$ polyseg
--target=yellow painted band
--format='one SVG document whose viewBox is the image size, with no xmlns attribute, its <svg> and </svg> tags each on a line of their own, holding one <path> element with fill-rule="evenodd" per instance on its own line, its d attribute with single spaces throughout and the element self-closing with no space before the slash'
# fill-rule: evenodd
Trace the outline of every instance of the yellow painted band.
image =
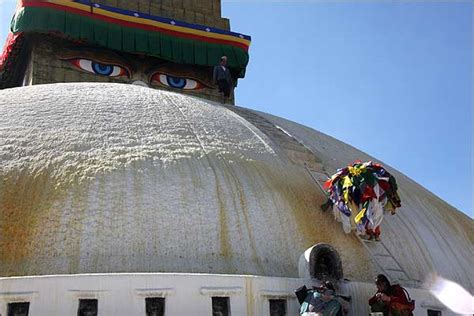
<svg viewBox="0 0 474 316">
<path fill-rule="evenodd" d="M 59 5 L 73 8 L 88 12 L 90 12 L 91 7 L 87 5 L 75 2 L 70 1 L 58 0 L 49 0 L 46 2 L 53 3 Z"/>
<path fill-rule="evenodd" d="M 139 24 L 152 26 L 188 34 L 192 34 L 210 38 L 221 39 L 229 41 L 238 42 L 246 45 L 250 45 L 250 41 L 240 38 L 223 34 L 219 34 L 196 30 L 164 23 L 141 18 L 139 17 L 128 16 L 124 15 L 98 8 L 94 8 L 93 12 L 101 15 L 125 21 Z"/>
<path fill-rule="evenodd" d="M 219 34 L 202 31 L 179 26 L 171 25 L 164 23 L 138 17 L 129 16 L 113 12 L 108 11 L 97 7 L 92 7 L 93 13 L 104 16 L 124 21 L 145 25 L 151 26 L 187 34 L 191 34 L 215 39 L 219 39 L 243 44 L 250 47 L 250 41 L 244 38 L 239 38 L 232 36 L 223 34 Z M 76 2 L 61 0 L 48 0 L 48 2 L 85 11 L 90 12 L 91 7 L 87 5 L 81 4 Z"/>
</svg>

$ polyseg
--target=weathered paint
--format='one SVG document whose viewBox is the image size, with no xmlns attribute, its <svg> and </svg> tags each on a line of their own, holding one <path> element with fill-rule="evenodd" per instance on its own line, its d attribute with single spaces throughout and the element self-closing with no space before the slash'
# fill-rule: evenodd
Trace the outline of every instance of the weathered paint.
<svg viewBox="0 0 474 316">
<path fill-rule="evenodd" d="M 212 315 L 211 296 L 229 296 L 231 314 L 242 316 L 269 315 L 269 299 L 286 299 L 288 315 L 296 315 L 299 307 L 293 291 L 305 283 L 309 288 L 312 283 L 302 279 L 293 278 L 261 277 L 237 275 L 189 274 L 169 274 L 165 273 L 135 274 L 126 273 L 124 274 L 103 274 L 7 278 L 0 278 L 0 314 L 6 314 L 8 302 L 30 301 L 30 315 L 77 315 L 78 299 L 93 298 L 98 300 L 99 315 L 145 315 L 145 298 L 156 296 L 165 297 L 165 315 Z M 375 284 L 356 282 L 341 282 L 338 292 L 352 297 L 350 309 L 352 315 L 367 315 L 369 310 L 368 300 L 376 291 Z M 411 298 L 416 300 L 415 316 L 427 316 L 427 309 L 441 310 L 443 315 L 450 316 L 456 315 L 443 306 L 426 290 L 408 288 Z"/>
<path fill-rule="evenodd" d="M 471 267 L 474 254 L 474 221 L 466 215 L 457 210 L 406 176 L 382 162 L 397 180 L 402 201 L 402 206 L 394 216 L 386 216 L 382 225 L 382 238 L 385 244 L 400 263 L 402 267 L 412 280 L 424 281 L 430 274 L 434 272 L 460 283 L 472 292 L 474 288 L 474 273 Z M 351 146 L 312 129 L 278 117 L 258 112 L 264 117 L 274 124 L 282 127 L 320 157 L 327 171 L 331 174 L 338 168 L 349 164 L 356 160 L 381 162 L 375 159 Z M 348 260 L 344 252 L 340 255 L 344 260 Z"/>
<path fill-rule="evenodd" d="M 57 84 L 4 90 L 0 98 L 0 141 L 1 168 L 3 205 L 0 210 L 2 225 L 9 227 L 21 217 L 28 226 L 26 234 L 16 229 L 0 232 L 3 253 L 14 252 L 8 260 L 0 259 L 1 275 L 27 275 L 52 273 L 123 272 L 186 272 L 248 274 L 293 277 L 298 276 L 298 259 L 306 249 L 317 243 L 330 243 L 341 255 L 345 277 L 353 280 L 371 281 L 376 271 L 366 250 L 354 235 L 345 235 L 329 213 L 322 213 L 318 208 L 325 198 L 304 168 L 291 163 L 272 142 L 254 126 L 218 104 L 186 96 L 132 86 L 113 84 Z M 450 209 L 451 221 L 442 222 L 443 204 L 432 204 L 432 196 L 397 173 L 403 198 L 413 214 L 402 208 L 398 215 L 385 219 L 383 238 L 412 278 L 421 280 L 426 270 L 448 271 L 457 281 L 467 274 L 465 281 L 470 287 L 469 249 L 448 260 L 457 268 L 451 271 L 441 261 L 453 251 L 437 245 L 446 245 L 458 250 L 461 245 L 472 245 L 472 232 L 466 231 L 470 224 Z M 268 116 L 314 151 L 329 170 L 356 156 L 365 160 L 365 156 L 346 145 L 295 124 Z M 429 227 L 444 226 L 446 230 L 433 244 Z M 45 200 L 25 208 L 15 201 L 34 201 Z M 436 221 L 425 215 L 431 207 L 435 208 Z M 21 175 L 25 179 L 15 184 L 9 182 L 7 175 L 14 180 Z M 34 180 L 40 181 L 29 190 L 21 189 Z M 48 170 L 46 179 L 34 178 L 44 170 Z M 21 247 L 16 252 L 10 248 L 18 241 Z M 399 238 L 413 247 L 400 247 Z M 398 229 L 406 235 L 397 236 Z"/>
</svg>

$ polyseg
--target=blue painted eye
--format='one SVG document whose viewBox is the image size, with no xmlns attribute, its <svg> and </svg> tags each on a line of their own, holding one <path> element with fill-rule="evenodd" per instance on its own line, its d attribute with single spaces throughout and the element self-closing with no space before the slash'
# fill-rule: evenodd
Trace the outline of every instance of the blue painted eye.
<svg viewBox="0 0 474 316">
<path fill-rule="evenodd" d="M 124 68 L 120 66 L 109 64 L 105 64 L 86 59 L 73 59 L 69 61 L 75 66 L 82 70 L 95 74 L 103 76 L 115 77 L 124 76 L 128 76 L 128 71 Z"/>
<path fill-rule="evenodd" d="M 108 76 L 113 73 L 114 68 L 112 65 L 108 65 L 94 62 L 92 62 L 92 68 L 95 73 L 102 75 Z"/>
<path fill-rule="evenodd" d="M 177 89 L 188 90 L 196 90 L 201 89 L 205 86 L 199 82 L 195 80 L 187 78 L 176 77 L 168 75 L 162 73 L 158 73 L 153 75 L 151 81 L 158 83 L 165 86 Z"/>
<path fill-rule="evenodd" d="M 183 89 L 186 85 L 186 79 L 177 77 L 167 76 L 167 82 L 169 86 L 174 88 Z"/>
</svg>

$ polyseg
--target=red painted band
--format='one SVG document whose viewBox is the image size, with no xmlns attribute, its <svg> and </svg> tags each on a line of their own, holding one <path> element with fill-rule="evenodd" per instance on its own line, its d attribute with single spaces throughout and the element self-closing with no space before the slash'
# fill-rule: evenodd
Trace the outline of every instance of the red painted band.
<svg viewBox="0 0 474 316">
<path fill-rule="evenodd" d="M 46 2 L 27 1 L 23 1 L 23 7 L 43 7 L 55 9 L 72 13 L 98 20 L 100 20 L 127 27 L 136 28 L 144 30 L 154 31 L 158 31 L 165 34 L 182 38 L 198 40 L 207 42 L 211 43 L 229 45 L 243 49 L 247 52 L 249 47 L 249 46 L 242 43 L 225 40 L 211 38 L 203 36 L 164 29 L 159 27 L 146 25 L 141 24 L 122 20 L 96 14 L 85 11 L 78 9 L 69 7 L 65 7 L 57 4 Z"/>
</svg>

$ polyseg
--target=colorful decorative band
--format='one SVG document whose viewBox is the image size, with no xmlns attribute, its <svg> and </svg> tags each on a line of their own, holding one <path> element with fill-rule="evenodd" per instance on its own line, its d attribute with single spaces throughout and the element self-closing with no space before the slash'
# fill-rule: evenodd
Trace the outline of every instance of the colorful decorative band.
<svg viewBox="0 0 474 316">
<path fill-rule="evenodd" d="M 4 70 L 7 63 L 7 61 L 9 61 L 13 62 L 13 59 L 10 57 L 15 54 L 13 53 L 17 48 L 22 40 L 18 40 L 20 39 L 22 34 L 20 33 L 17 34 L 9 33 L 6 40 L 3 50 L 0 54 L 0 89 L 1 87 L 1 79 L 3 79 L 1 75 Z"/>
<path fill-rule="evenodd" d="M 131 22 L 140 21 L 136 19 L 142 19 L 149 20 L 148 24 L 166 29 L 174 30 L 186 33 L 233 41 L 239 42 L 249 47 L 251 40 L 250 36 L 208 26 L 188 23 L 183 21 L 156 16 L 143 13 L 130 11 L 103 5 L 96 4 L 88 0 L 76 0 L 73 2 L 84 4 L 92 8 L 94 13 L 101 13 L 105 15 L 119 18 Z M 115 13 L 118 15 L 111 15 L 111 13 Z"/>
<path fill-rule="evenodd" d="M 246 50 L 248 50 L 251 40 L 250 36 L 211 27 L 207 26 L 192 24 L 180 21 L 122 9 L 95 3 L 88 0 L 25 0 L 21 2 L 23 7 L 47 7 L 70 12 L 89 16 L 93 18 L 128 27 L 132 27 L 145 30 L 163 32 L 177 37 L 188 38 L 236 46 Z"/>
<path fill-rule="evenodd" d="M 208 66 L 213 66 L 217 64 L 221 56 L 226 55 L 228 59 L 228 66 L 236 71 L 242 79 L 245 74 L 245 69 L 249 60 L 248 49 L 251 37 L 213 28 L 208 31 L 201 31 L 202 26 L 188 24 L 167 19 L 149 16 L 141 17 L 141 13 L 136 13 L 108 7 L 84 4 L 85 0 L 77 1 L 52 0 L 48 1 L 22 1 L 12 21 L 11 30 L 14 34 L 23 33 L 27 34 L 36 33 L 51 34 L 81 43 L 129 53 L 137 53 L 157 57 L 178 63 Z M 169 20 L 169 24 L 164 23 Z"/>
</svg>

